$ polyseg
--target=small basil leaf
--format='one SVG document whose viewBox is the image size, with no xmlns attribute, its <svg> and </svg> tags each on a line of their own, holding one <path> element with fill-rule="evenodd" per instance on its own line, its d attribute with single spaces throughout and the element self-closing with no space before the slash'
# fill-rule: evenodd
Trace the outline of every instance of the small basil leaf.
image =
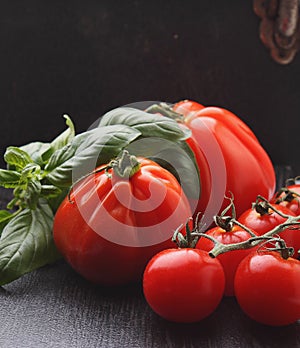
<svg viewBox="0 0 300 348">
<path fill-rule="evenodd" d="M 54 151 L 59 149 L 63 147 L 67 144 L 74 138 L 75 134 L 75 127 L 71 119 L 68 115 L 66 115 L 62 116 L 66 119 L 66 126 L 67 124 L 68 128 L 51 142 L 51 147 Z"/>
<path fill-rule="evenodd" d="M 19 184 L 20 178 L 21 180 L 21 175 L 19 172 L 11 170 L 1 169 L 0 170 L 0 186 L 4 187 L 5 188 L 16 188 Z"/>
<path fill-rule="evenodd" d="M 48 199 L 49 198 L 53 198 L 59 196 L 62 192 L 63 191 L 59 188 L 53 185 L 45 185 L 45 184 L 41 186 L 41 196 L 42 196 Z"/>
<path fill-rule="evenodd" d="M 73 138 L 72 142 L 58 152 L 52 155 L 54 159 L 50 158 L 48 165 L 44 169 L 49 171 L 47 178 L 54 186 L 70 186 L 73 181 L 94 170 L 96 166 L 110 162 L 110 160 L 117 156 L 127 145 L 139 137 L 141 133 L 137 130 L 124 125 L 114 125 L 94 129 L 78 135 Z"/>
<path fill-rule="evenodd" d="M 41 172 L 41 169 L 39 165 L 35 163 L 31 163 L 27 165 L 23 168 L 23 169 L 21 173 L 21 181 L 24 182 L 25 182 L 31 179 L 31 178 L 35 178 L 38 177 Z"/>
<path fill-rule="evenodd" d="M 51 148 L 50 143 L 37 142 L 34 142 L 21 146 L 20 148 L 29 154 L 33 161 L 41 166 L 43 166 L 45 162 L 42 156 L 45 153 Z"/>
<path fill-rule="evenodd" d="M 4 159 L 9 166 L 16 169 L 17 170 L 21 170 L 28 164 L 33 162 L 33 161 L 28 153 L 20 148 L 12 146 L 11 146 L 6 149 L 6 151 L 4 155 Z"/>
<path fill-rule="evenodd" d="M 4 227 L 0 241 L 0 285 L 6 284 L 18 278 L 23 275 L 49 263 L 56 261 L 60 256 L 55 246 L 52 235 L 53 217 L 52 209 L 46 204 L 40 203 L 35 210 L 25 209 L 10 220 L 8 224 Z"/>
<path fill-rule="evenodd" d="M 68 115 L 67 115 L 62 116 L 66 119 L 66 124 L 68 128 L 54 139 L 50 144 L 50 148 L 42 154 L 42 158 L 44 162 L 47 162 L 48 160 L 55 151 L 60 149 L 64 147 L 66 145 L 74 138 L 75 134 L 75 127 L 71 119 Z"/>
<path fill-rule="evenodd" d="M 126 125 L 134 128 L 140 131 L 143 137 L 161 137 L 165 139 L 176 141 L 177 140 L 182 140 L 188 138 L 190 135 L 190 131 L 182 129 L 176 121 L 167 117 L 156 114 L 151 114 L 141 110 L 133 108 L 127 107 L 121 107 L 112 110 L 102 116 L 100 121 L 98 127 L 120 124 Z"/>
<path fill-rule="evenodd" d="M 25 203 L 26 201 L 26 206 L 30 208 L 31 209 L 35 209 L 40 196 L 41 190 L 41 186 L 42 186 L 39 180 L 33 179 L 27 183 L 27 186 L 25 192 L 24 190 L 23 199 Z"/>
</svg>

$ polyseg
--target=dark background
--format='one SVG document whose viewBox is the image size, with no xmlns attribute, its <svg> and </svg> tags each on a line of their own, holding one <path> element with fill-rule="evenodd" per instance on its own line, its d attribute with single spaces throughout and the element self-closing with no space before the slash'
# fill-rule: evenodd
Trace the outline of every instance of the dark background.
<svg viewBox="0 0 300 348">
<path fill-rule="evenodd" d="M 259 39 L 259 18 L 254 14 L 251 0 L 160 1 L 52 1 L 29 0 L 25 1 L 1 1 L 0 6 L 0 141 L 1 159 L 7 145 L 21 145 L 34 140 L 49 141 L 65 128 L 63 114 L 68 113 L 75 122 L 78 132 L 84 131 L 102 114 L 112 108 L 137 101 L 154 100 L 173 102 L 186 98 L 197 100 L 202 104 L 222 106 L 236 113 L 253 129 L 275 164 L 291 164 L 300 169 L 299 151 L 300 71 L 300 53 L 290 65 L 282 66 L 272 61 L 267 50 Z"/>
</svg>

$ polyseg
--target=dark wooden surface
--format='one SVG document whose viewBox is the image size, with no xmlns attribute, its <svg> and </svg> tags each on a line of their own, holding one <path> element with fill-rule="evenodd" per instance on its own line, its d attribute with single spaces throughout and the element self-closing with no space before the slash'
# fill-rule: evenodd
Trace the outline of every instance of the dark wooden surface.
<svg viewBox="0 0 300 348">
<path fill-rule="evenodd" d="M 167 347 L 190 348 L 194 347 L 209 348 L 238 348 L 242 347 L 267 348 L 293 348 L 300 347 L 300 322 L 286 327 L 276 328 L 265 326 L 254 322 L 243 314 L 234 298 L 224 298 L 216 311 L 208 318 L 196 324 L 183 325 L 167 322 L 156 315 L 148 306 L 143 297 L 141 285 L 134 285 L 118 288 L 103 288 L 92 285 L 80 277 L 63 260 L 52 265 L 44 267 L 0 288 L 0 348 L 41 348 L 45 347 L 70 348 L 119 347 L 142 348 L 156 348 Z M 286 178 L 297 174 L 289 167 L 281 167 L 276 169 L 279 185 Z M 0 190 L 1 204 L 0 208 L 4 206 L 9 194 L 5 191 Z"/>
</svg>

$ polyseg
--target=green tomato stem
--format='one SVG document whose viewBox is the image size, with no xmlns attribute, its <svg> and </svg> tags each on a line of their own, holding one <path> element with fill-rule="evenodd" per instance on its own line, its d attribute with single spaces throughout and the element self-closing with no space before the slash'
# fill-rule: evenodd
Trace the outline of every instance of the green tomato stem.
<svg viewBox="0 0 300 348">
<path fill-rule="evenodd" d="M 122 178 L 128 179 L 138 172 L 140 168 L 140 163 L 137 158 L 133 155 L 130 155 L 128 151 L 124 149 L 120 157 L 116 159 L 111 161 L 110 165 L 116 175 Z"/>
<path fill-rule="evenodd" d="M 103 171 L 108 172 L 109 169 L 113 169 L 114 173 L 118 176 L 122 178 L 129 178 L 139 171 L 140 167 L 140 163 L 135 156 L 129 154 L 127 150 L 123 150 L 121 156 L 117 158 L 112 160 L 105 166 L 97 169 L 91 172 L 84 175 L 74 182 L 69 189 L 67 196 L 70 203 L 75 203 L 71 198 L 71 193 L 75 185 L 82 181 L 84 179 L 90 176 Z"/>
<path fill-rule="evenodd" d="M 145 111 L 152 114 L 157 113 L 172 119 L 179 122 L 184 122 L 184 116 L 181 114 L 173 110 L 171 106 L 166 103 L 162 102 L 158 104 L 154 104 L 148 107 Z"/>
</svg>

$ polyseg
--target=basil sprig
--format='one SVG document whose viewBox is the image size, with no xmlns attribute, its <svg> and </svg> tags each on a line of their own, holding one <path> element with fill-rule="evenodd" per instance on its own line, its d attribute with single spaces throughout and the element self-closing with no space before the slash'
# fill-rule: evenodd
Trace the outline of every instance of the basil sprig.
<svg viewBox="0 0 300 348">
<path fill-rule="evenodd" d="M 106 114 L 102 117 L 98 127 L 76 135 L 74 125 L 69 116 L 65 115 L 67 129 L 56 137 L 52 142 L 45 143 L 37 141 L 20 147 L 11 146 L 7 148 L 3 158 L 7 164 L 7 169 L 0 169 L 0 186 L 12 190 L 13 196 L 6 209 L 0 211 L 0 285 L 8 283 L 42 266 L 53 262 L 61 257 L 54 244 L 52 232 L 54 214 L 74 181 L 90 172 L 97 166 L 107 163 L 118 155 L 125 147 L 134 154 L 150 157 L 158 162 L 163 158 L 162 164 L 167 167 L 168 158 L 166 154 L 172 154 L 172 159 L 176 158 L 176 170 L 180 172 L 178 178 L 184 173 L 186 178 L 183 188 L 188 192 L 193 192 L 192 187 L 196 184 L 195 179 L 189 173 L 191 167 L 195 165 L 194 155 L 184 141 L 190 134 L 181 128 L 175 121 L 163 116 L 153 115 L 140 110 L 129 108 L 118 108 Z M 142 139 L 146 139 L 151 142 L 137 142 Z M 164 146 L 160 146 L 165 139 Z"/>
</svg>

